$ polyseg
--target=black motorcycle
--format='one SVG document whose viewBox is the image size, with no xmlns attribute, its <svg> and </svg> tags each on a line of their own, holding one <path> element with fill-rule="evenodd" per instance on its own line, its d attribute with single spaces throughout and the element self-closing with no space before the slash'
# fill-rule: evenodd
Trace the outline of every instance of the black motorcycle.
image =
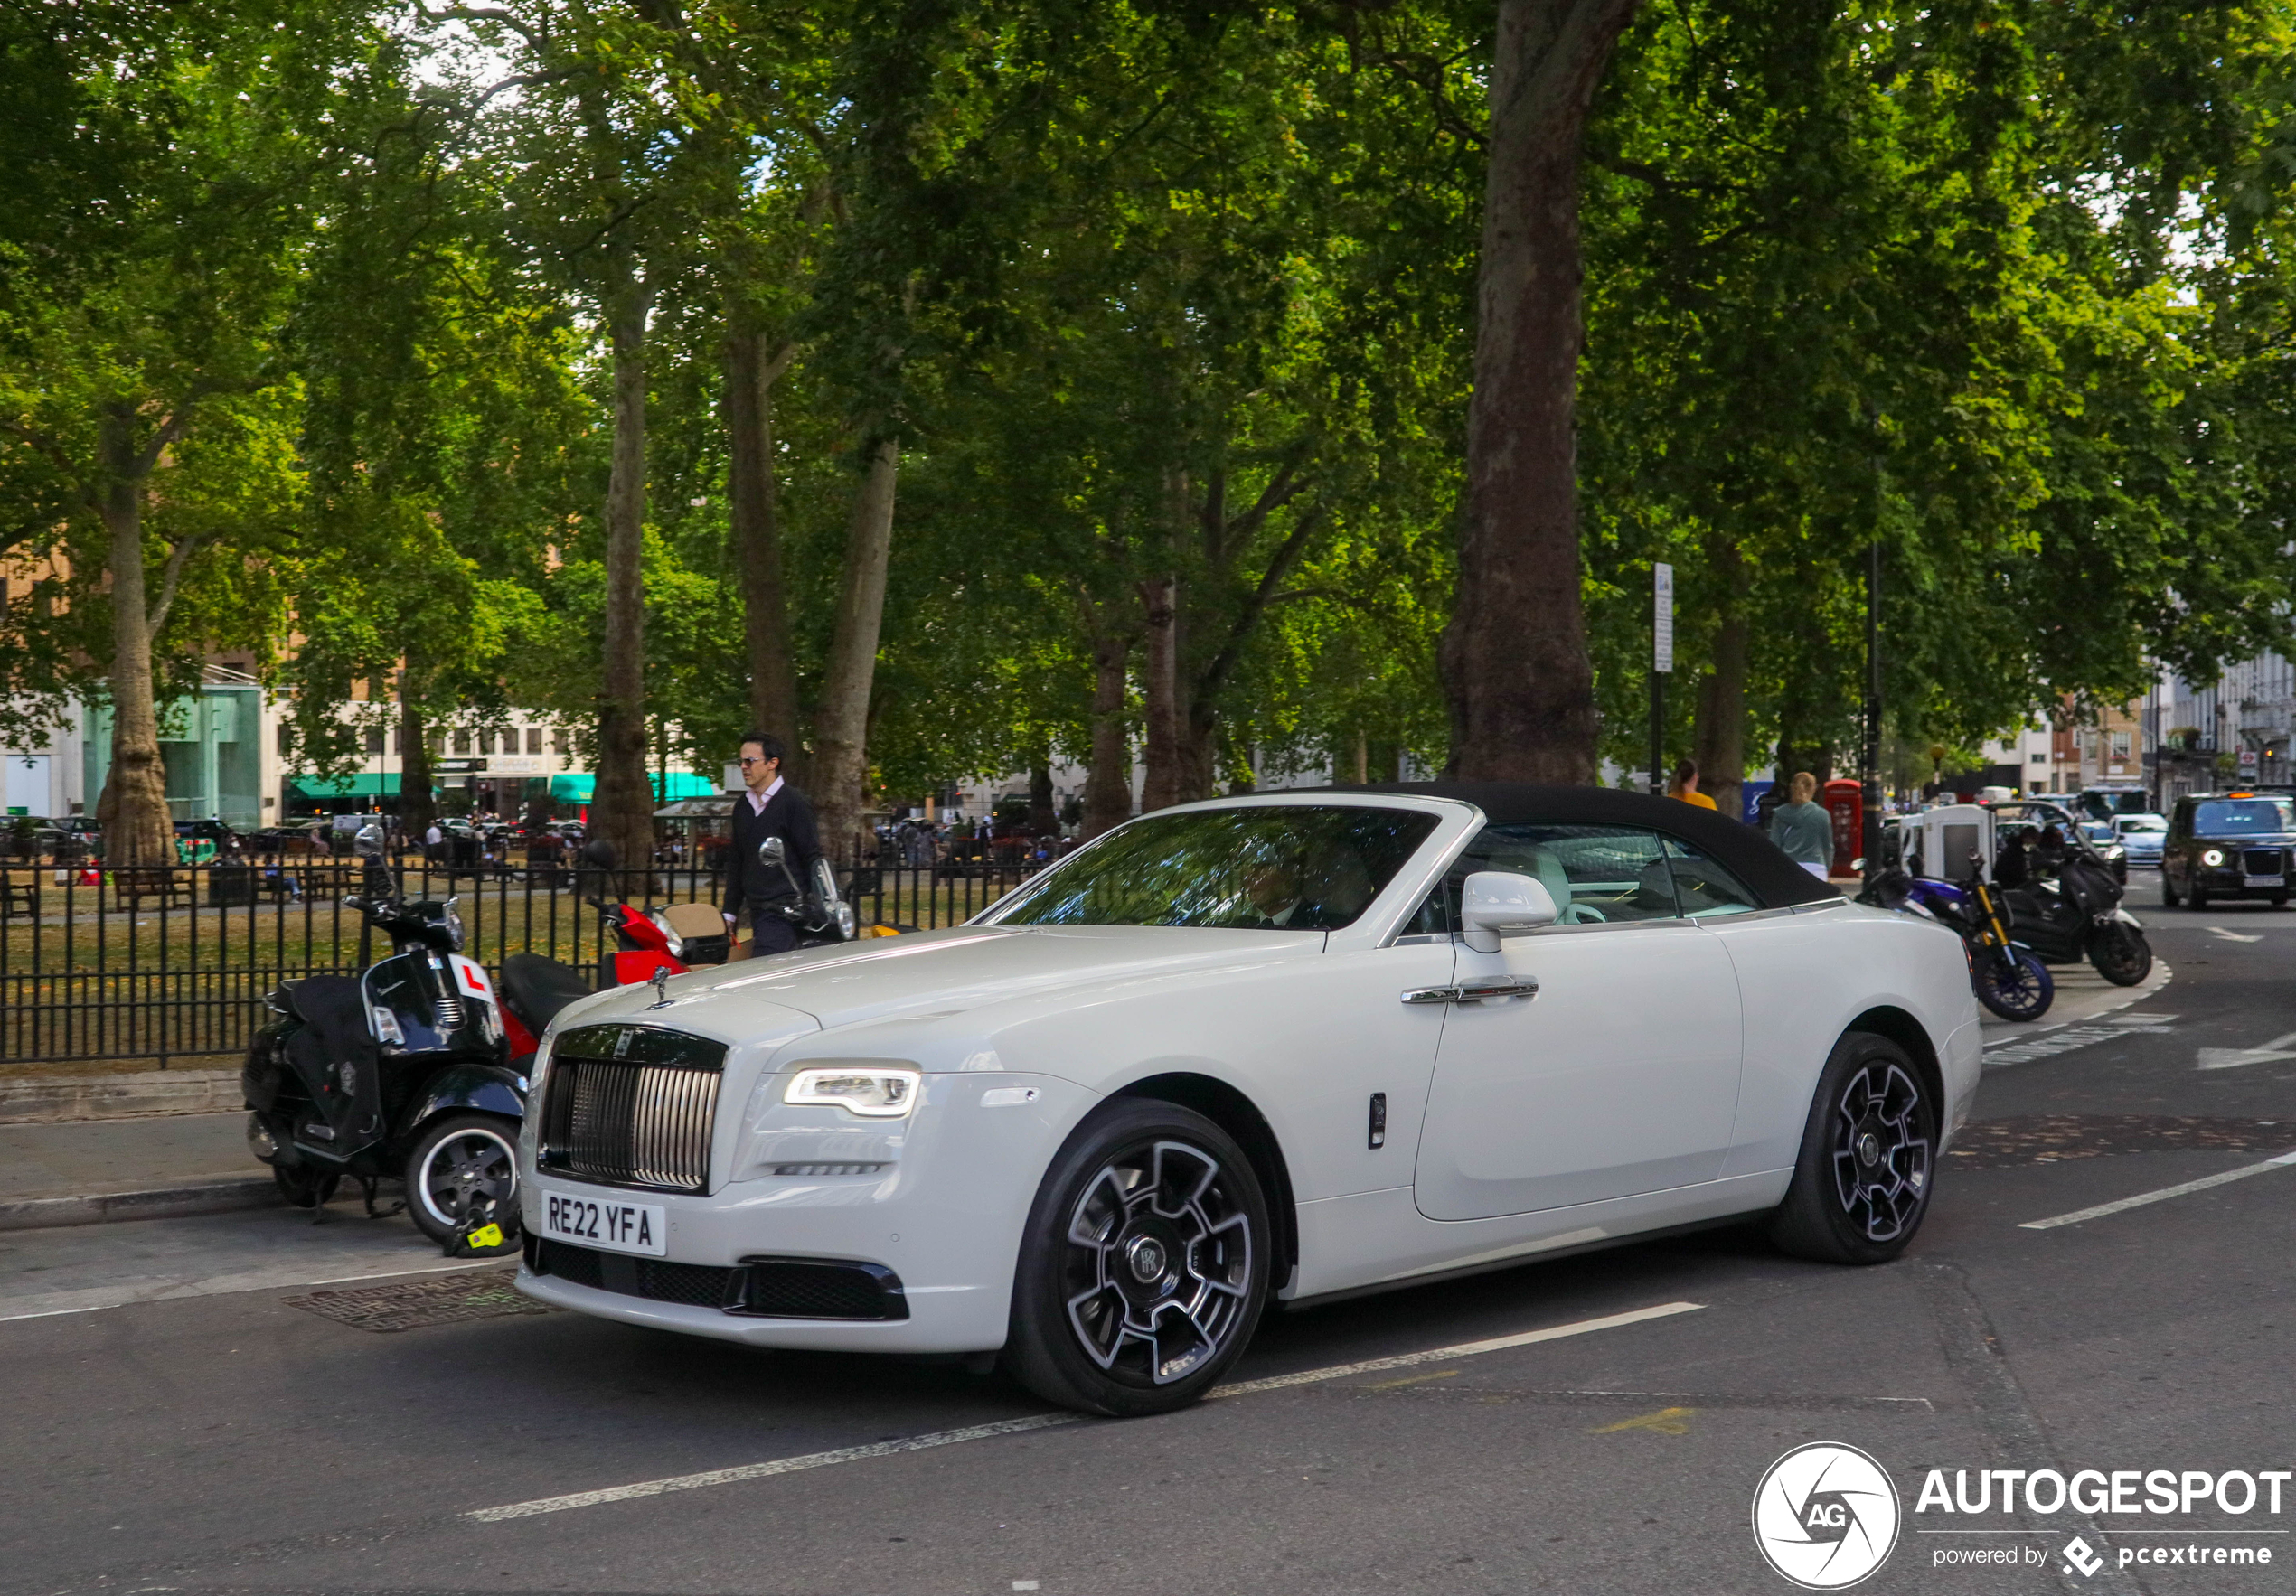
<svg viewBox="0 0 2296 1596">
<path fill-rule="evenodd" d="M 481 966 L 459 953 L 464 934 L 455 898 L 409 901 L 397 895 L 381 859 L 381 830 L 370 826 L 358 840 L 366 866 L 362 895 L 345 898 L 394 949 L 360 976 L 319 975 L 283 982 L 264 1000 L 276 1016 L 256 1037 L 242 1073 L 250 1147 L 292 1206 L 314 1209 L 327 1202 L 346 1175 L 363 1183 L 371 1214 L 378 1178 L 402 1177 L 409 1216 L 422 1232 L 441 1244 L 492 1223 L 515 1232 L 516 1146 L 529 1084 L 511 1057 L 497 993 Z"/>
<path fill-rule="evenodd" d="M 2139 985 L 2149 976 L 2154 960 L 2141 923 L 2120 905 L 2125 890 L 2106 861 L 2096 854 L 2067 813 L 2053 805 L 2019 804 L 1996 805 L 1997 821 L 2009 820 L 1995 863 L 1994 877 L 2018 939 L 2047 963 L 2061 965 L 2088 962 L 2107 981 L 2122 986 Z"/>
</svg>

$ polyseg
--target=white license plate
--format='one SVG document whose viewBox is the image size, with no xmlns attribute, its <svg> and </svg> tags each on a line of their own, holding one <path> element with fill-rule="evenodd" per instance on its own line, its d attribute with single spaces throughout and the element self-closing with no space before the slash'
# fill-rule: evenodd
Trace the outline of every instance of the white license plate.
<svg viewBox="0 0 2296 1596">
<path fill-rule="evenodd" d="M 2277 874 L 2268 875 L 2247 875 L 2244 877 L 2244 886 L 2251 887 L 2278 887 L 2283 884 L 2284 878 Z"/>
<path fill-rule="evenodd" d="M 666 1210 L 662 1206 L 613 1199 L 575 1197 L 546 1188 L 540 1189 L 543 1235 L 588 1246 L 623 1253 L 661 1256 L 666 1255 Z"/>
</svg>

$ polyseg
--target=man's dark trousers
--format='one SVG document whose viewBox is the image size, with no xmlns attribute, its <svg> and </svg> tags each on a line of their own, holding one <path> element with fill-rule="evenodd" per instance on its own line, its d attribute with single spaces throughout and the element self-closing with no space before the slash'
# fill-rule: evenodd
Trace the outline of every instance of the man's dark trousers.
<svg viewBox="0 0 2296 1596">
<path fill-rule="evenodd" d="M 750 947 L 750 957 L 759 957 L 793 950 L 796 944 L 796 934 L 795 926 L 776 912 L 768 909 L 752 911 L 753 939 Z"/>
</svg>

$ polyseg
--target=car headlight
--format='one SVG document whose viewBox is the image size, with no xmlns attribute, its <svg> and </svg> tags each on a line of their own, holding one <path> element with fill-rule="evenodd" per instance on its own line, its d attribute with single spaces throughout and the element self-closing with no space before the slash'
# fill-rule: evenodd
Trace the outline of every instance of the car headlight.
<svg viewBox="0 0 2296 1596">
<path fill-rule="evenodd" d="M 911 1112 L 921 1083 L 921 1072 L 914 1069 L 866 1066 L 840 1066 L 801 1070 L 791 1080 L 784 1094 L 784 1103 L 795 1105 L 836 1105 L 864 1118 L 902 1118 Z"/>
<path fill-rule="evenodd" d="M 2204 851 L 2201 856 L 2201 861 L 2205 867 L 2214 868 L 2223 866 L 2226 855 L 2220 850 L 2210 849 Z"/>
</svg>

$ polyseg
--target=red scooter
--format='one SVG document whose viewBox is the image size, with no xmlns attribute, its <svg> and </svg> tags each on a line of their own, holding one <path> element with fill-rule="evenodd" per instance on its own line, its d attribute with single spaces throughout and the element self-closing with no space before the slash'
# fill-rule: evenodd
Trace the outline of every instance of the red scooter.
<svg viewBox="0 0 2296 1596">
<path fill-rule="evenodd" d="M 576 968 L 540 954 L 514 953 L 504 960 L 500 977 L 508 1043 L 514 1067 L 522 1068 L 555 1015 L 576 1000 L 611 987 L 653 981 L 658 973 L 682 974 L 695 965 L 723 963 L 730 953 L 730 936 L 720 911 L 710 904 L 686 903 L 640 909 L 624 901 L 608 906 L 604 897 L 604 878 L 616 868 L 616 855 L 610 844 L 599 839 L 586 845 L 581 855 L 585 875 L 596 875 L 598 889 L 587 897 L 607 918 L 615 934 L 617 950 L 601 956 L 595 984 Z"/>
</svg>

